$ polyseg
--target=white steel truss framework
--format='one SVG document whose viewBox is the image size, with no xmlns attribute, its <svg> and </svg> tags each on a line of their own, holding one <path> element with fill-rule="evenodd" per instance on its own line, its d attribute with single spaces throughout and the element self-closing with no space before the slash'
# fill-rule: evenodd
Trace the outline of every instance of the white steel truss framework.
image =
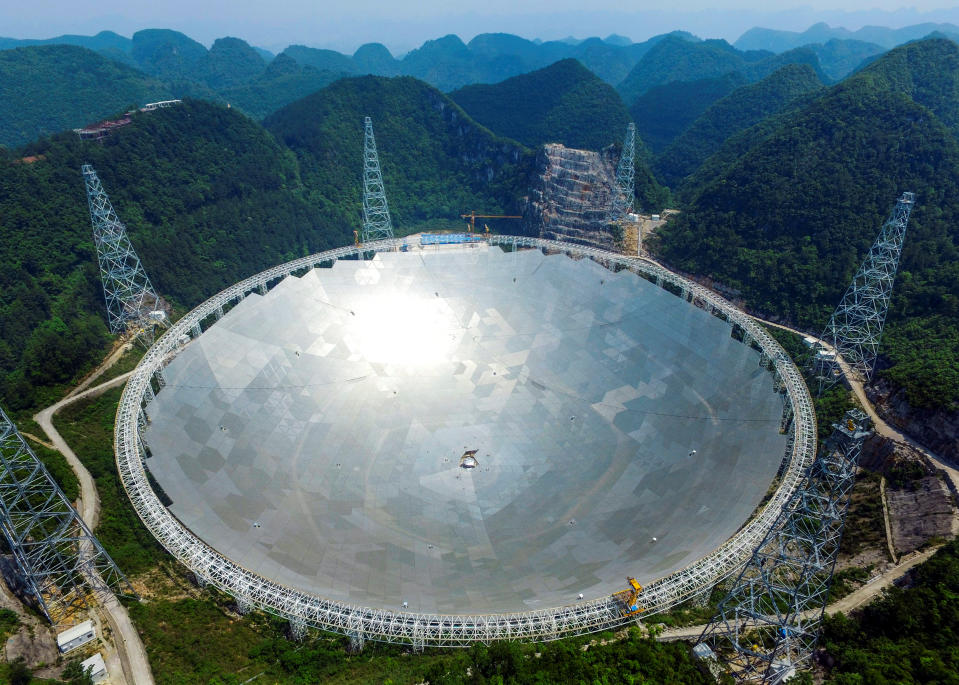
<svg viewBox="0 0 959 685">
<path fill-rule="evenodd" d="M 632 212 L 635 194 L 635 124 L 630 122 L 627 127 L 626 135 L 617 169 L 616 181 L 613 191 L 611 204 L 606 223 L 614 223 L 625 219 L 626 215 Z"/>
<path fill-rule="evenodd" d="M 89 608 L 91 600 L 98 600 L 115 590 L 121 593 L 136 596 L 128 581 L 88 528 L 49 473 L 30 448 L 6 414 L 0 408 L 0 527 L 17 564 L 27 591 L 35 597 L 43 613 L 55 625 L 70 622 L 78 610 Z"/>
<path fill-rule="evenodd" d="M 909 218 L 915 202 L 914 193 L 904 192 L 897 202 L 890 216 L 883 225 L 879 235 L 832 316 L 821 338 L 857 373 L 866 381 L 870 380 L 874 369 L 883 328 L 893 288 Z M 821 375 L 825 384 L 830 385 L 838 378 L 838 361 L 821 354 L 818 359 L 823 367 Z"/>
<path fill-rule="evenodd" d="M 337 602 L 279 584 L 249 571 L 216 551 L 182 525 L 164 506 L 151 487 L 142 458 L 145 447 L 139 434 L 155 392 L 163 392 L 163 367 L 177 351 L 223 315 L 223 310 L 287 276 L 344 259 L 354 259 L 400 248 L 403 240 L 382 240 L 370 244 L 340 248 L 295 260 L 265 271 L 225 289 L 180 319 L 149 349 L 129 379 L 119 405 L 115 427 L 116 459 L 121 480 L 140 518 L 166 549 L 199 577 L 248 604 L 289 619 L 351 636 L 356 645 L 371 640 L 408 644 L 459 647 L 497 640 L 545 641 L 612 628 L 636 620 L 623 614 L 621 601 L 610 595 L 560 607 L 524 612 L 481 615 L 441 615 L 389 610 Z M 775 521 L 815 457 L 817 428 L 811 397 L 800 373 L 782 347 L 753 319 L 710 290 L 667 271 L 655 263 L 584 246 L 529 237 L 493 235 L 488 238 L 491 244 L 514 250 L 527 248 L 591 259 L 613 271 L 629 269 L 729 323 L 734 334 L 759 352 L 759 363 L 771 373 L 784 405 L 783 429 L 791 434 L 776 487 L 767 501 L 734 537 L 700 560 L 675 573 L 648 583 L 638 598 L 646 615 L 664 610 L 699 595 L 741 568 Z"/>
<path fill-rule="evenodd" d="M 765 538 L 756 549 L 728 595 L 718 604 L 717 613 L 700 638 L 727 666 L 736 682 L 761 683 L 778 683 L 810 663 L 824 612 L 863 441 L 869 434 L 869 420 L 861 410 L 850 410 L 834 429 L 823 450 Z"/>
<path fill-rule="evenodd" d="M 165 319 L 156 319 L 150 315 L 155 311 L 162 311 L 162 305 L 128 237 L 125 226 L 119 219 L 92 165 L 82 165 L 82 172 L 85 182 L 94 238 L 106 304 L 109 327 L 112 333 L 119 334 L 130 331 L 137 333 L 149 331 L 148 337 L 152 342 L 152 331 L 154 323 L 163 323 Z"/>
<path fill-rule="evenodd" d="M 365 116 L 364 155 L 364 182 L 362 243 L 384 239 L 392 239 L 394 234 L 381 172 L 371 118 Z"/>
</svg>

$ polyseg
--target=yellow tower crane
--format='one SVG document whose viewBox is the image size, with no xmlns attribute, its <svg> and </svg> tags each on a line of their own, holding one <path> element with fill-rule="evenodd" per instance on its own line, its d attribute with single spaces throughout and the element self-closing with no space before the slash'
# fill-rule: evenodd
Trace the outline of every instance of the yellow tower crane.
<svg viewBox="0 0 959 685">
<path fill-rule="evenodd" d="M 494 218 L 517 219 L 521 219 L 524 217 L 520 215 L 487 215 L 477 214 L 473 211 L 468 214 L 462 214 L 460 218 L 468 219 L 470 220 L 469 225 L 469 233 L 475 233 L 475 218 Z"/>
</svg>

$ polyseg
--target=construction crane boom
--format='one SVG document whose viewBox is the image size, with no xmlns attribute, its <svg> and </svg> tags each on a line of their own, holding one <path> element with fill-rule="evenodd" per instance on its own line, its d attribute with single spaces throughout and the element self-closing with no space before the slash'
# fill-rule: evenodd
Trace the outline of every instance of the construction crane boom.
<svg viewBox="0 0 959 685">
<path fill-rule="evenodd" d="M 469 219 L 470 221 L 470 226 L 469 233 L 475 233 L 475 218 L 495 218 L 518 219 L 524 218 L 522 215 L 488 215 L 476 214 L 474 211 L 468 214 L 462 214 L 460 218 Z"/>
</svg>

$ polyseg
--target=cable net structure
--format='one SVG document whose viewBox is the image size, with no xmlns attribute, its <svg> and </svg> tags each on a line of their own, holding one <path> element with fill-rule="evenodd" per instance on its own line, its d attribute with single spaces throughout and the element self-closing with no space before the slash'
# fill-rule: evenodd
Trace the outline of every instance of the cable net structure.
<svg viewBox="0 0 959 685">
<path fill-rule="evenodd" d="M 635 194 L 635 124 L 630 122 L 627 127 L 626 134 L 617 170 L 616 182 L 613 190 L 611 206 L 607 218 L 607 223 L 615 223 L 624 219 L 626 215 L 632 212 Z"/>
<path fill-rule="evenodd" d="M 361 259 L 372 253 L 400 250 L 405 243 L 395 239 L 331 250 L 281 264 L 228 287 L 175 322 L 145 355 L 128 380 L 119 405 L 115 427 L 116 460 L 121 481 L 139 517 L 159 542 L 199 578 L 234 596 L 241 605 L 261 609 L 298 623 L 348 635 L 358 648 L 367 640 L 422 646 L 462 647 L 499 640 L 546 641 L 613 628 L 634 622 L 617 597 L 609 595 L 555 607 L 513 612 L 478 614 L 443 614 L 380 608 L 330 599 L 277 582 L 249 570 L 210 546 L 174 517 L 153 489 L 144 462 L 145 448 L 142 431 L 157 395 L 165 391 L 164 369 L 172 356 L 250 294 L 262 293 L 285 277 L 345 259 Z M 773 385 L 783 401 L 783 432 L 789 434 L 777 486 L 759 510 L 734 536 L 702 558 L 675 572 L 646 582 L 635 598 L 644 616 L 668 609 L 707 592 L 718 582 L 739 571 L 776 521 L 795 490 L 800 486 L 816 454 L 816 419 L 811 397 L 801 374 L 783 348 L 755 320 L 715 293 L 656 264 L 590 247 L 526 236 L 490 235 L 487 242 L 511 251 L 530 249 L 588 259 L 612 271 L 628 269 L 727 323 L 736 339 L 758 351 L 758 363 L 772 375 Z"/>
<path fill-rule="evenodd" d="M 115 334 L 130 333 L 144 337 L 152 342 L 154 324 L 165 325 L 165 306 L 156 293 L 130 241 L 125 228 L 115 211 L 92 165 L 86 164 L 82 168 L 105 299 L 110 331 Z"/>
<path fill-rule="evenodd" d="M 783 509 L 779 519 L 755 550 L 727 596 L 718 605 L 716 615 L 704 631 L 694 652 L 703 659 L 719 658 L 737 682 L 762 683 L 781 683 L 809 663 L 818 637 L 863 442 L 869 434 L 869 419 L 861 410 L 849 410 L 834 430 L 800 486 Z"/>
<path fill-rule="evenodd" d="M 915 202 L 914 192 L 904 192 L 897 202 L 890 216 L 883 225 L 880 233 L 828 323 L 821 339 L 832 346 L 833 350 L 820 350 L 817 359 L 821 381 L 820 390 L 836 381 L 840 375 L 837 356 L 866 381 L 870 380 L 873 373 L 909 218 Z"/>
<path fill-rule="evenodd" d="M 42 612 L 55 625 L 70 624 L 79 610 L 90 608 L 91 603 L 114 591 L 136 597 L 135 593 L 126 578 L 92 533 L 5 413 L 0 408 L 0 528 L 17 564 L 26 591 L 36 598 Z"/>
<path fill-rule="evenodd" d="M 371 118 L 365 116 L 364 157 L 364 182 L 362 243 L 383 239 L 393 239 L 394 233 L 381 172 Z"/>
</svg>

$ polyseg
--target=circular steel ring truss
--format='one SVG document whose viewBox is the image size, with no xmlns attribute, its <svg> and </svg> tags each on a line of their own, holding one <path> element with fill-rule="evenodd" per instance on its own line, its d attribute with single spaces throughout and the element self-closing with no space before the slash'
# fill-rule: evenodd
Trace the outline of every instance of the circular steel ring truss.
<svg viewBox="0 0 959 685">
<path fill-rule="evenodd" d="M 357 246 L 344 247 L 294 260 L 264 271 L 219 292 L 179 320 L 147 351 L 127 382 L 119 404 L 115 424 L 115 455 L 121 481 L 140 519 L 164 547 L 200 579 L 235 597 L 239 605 L 258 608 L 301 624 L 349 635 L 357 645 L 366 639 L 422 646 L 466 647 L 474 643 L 501 640 L 546 641 L 613 628 L 635 621 L 635 617 L 623 617 L 622 605 L 613 595 L 553 608 L 521 612 L 478 615 L 447 615 L 388 610 L 333 601 L 274 582 L 234 563 L 196 536 L 167 510 L 149 484 L 144 465 L 145 448 L 139 432 L 146 423 L 146 407 L 164 385 L 163 368 L 189 340 L 203 334 L 203 322 L 222 317 L 225 308 L 242 300 L 247 294 L 262 293 L 286 276 L 346 258 L 363 259 L 378 251 L 396 250 L 404 240 L 388 239 Z M 639 598 L 646 617 L 702 594 L 742 567 L 775 521 L 816 455 L 816 420 L 812 400 L 801 374 L 781 346 L 756 321 L 715 293 L 652 262 L 575 244 L 529 237 L 490 235 L 489 243 L 515 249 L 528 248 L 594 260 L 610 270 L 630 270 L 719 317 L 740 333 L 745 343 L 759 350 L 760 362 L 774 377 L 774 387 L 783 395 L 784 425 L 790 432 L 777 487 L 751 519 L 730 539 L 706 556 L 680 570 L 646 584 Z"/>
</svg>

